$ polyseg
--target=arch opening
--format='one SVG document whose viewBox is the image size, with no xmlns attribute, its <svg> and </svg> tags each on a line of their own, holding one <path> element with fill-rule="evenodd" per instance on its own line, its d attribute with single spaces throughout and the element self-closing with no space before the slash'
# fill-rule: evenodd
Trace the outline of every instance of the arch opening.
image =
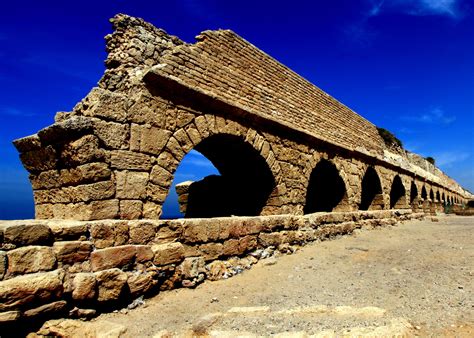
<svg viewBox="0 0 474 338">
<path fill-rule="evenodd" d="M 412 205 L 415 201 L 418 195 L 418 190 L 414 181 L 412 181 L 410 189 L 410 205 Z"/>
<path fill-rule="evenodd" d="M 321 160 L 316 166 L 311 173 L 307 190 L 306 201 L 304 212 L 306 214 L 317 212 L 330 212 L 336 209 L 340 209 L 347 205 L 347 197 L 345 184 L 334 164 L 327 160 Z"/>
<path fill-rule="evenodd" d="M 382 190 L 380 179 L 376 171 L 373 167 L 368 167 L 364 175 L 362 182 L 361 201 L 359 206 L 359 210 L 383 210 L 384 204 Z"/>
<path fill-rule="evenodd" d="M 422 189 L 421 194 L 421 198 L 424 200 L 428 199 L 427 198 L 427 194 L 425 186 L 423 186 Z"/>
<path fill-rule="evenodd" d="M 433 189 L 430 189 L 430 192 L 429 197 L 431 201 L 434 201 L 434 194 Z"/>
<path fill-rule="evenodd" d="M 390 208 L 392 209 L 396 207 L 400 207 L 401 208 L 405 207 L 405 202 L 403 198 L 405 195 L 405 187 L 404 187 L 402 182 L 400 176 L 396 175 L 392 183 L 390 194 Z"/>
<path fill-rule="evenodd" d="M 436 194 L 436 200 L 438 203 L 441 202 L 441 197 L 439 191 L 437 191 Z"/>
<path fill-rule="evenodd" d="M 180 206 L 184 213 L 186 218 L 196 218 L 234 216 L 255 216 L 260 215 L 275 185 L 274 177 L 267 163 L 257 150 L 238 136 L 226 134 L 218 134 L 208 137 L 193 148 L 210 161 L 220 174 L 213 174 L 195 182 L 186 182 L 180 197 Z"/>
</svg>

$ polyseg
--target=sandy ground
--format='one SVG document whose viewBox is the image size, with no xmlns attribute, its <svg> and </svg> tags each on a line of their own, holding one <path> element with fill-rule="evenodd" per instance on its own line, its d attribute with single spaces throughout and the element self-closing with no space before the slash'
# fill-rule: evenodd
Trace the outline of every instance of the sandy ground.
<svg viewBox="0 0 474 338">
<path fill-rule="evenodd" d="M 250 270 L 230 279 L 213 282 L 208 281 L 193 290 L 182 289 L 166 292 L 146 301 L 145 305 L 125 313 L 103 314 L 87 325 L 106 324 L 116 328 L 126 337 L 180 335 L 187 336 L 201 334 L 214 336 L 263 335 L 297 336 L 316 335 L 324 336 L 341 335 L 385 335 L 474 337 L 474 217 L 440 216 L 437 223 L 428 218 L 423 221 L 411 221 L 392 227 L 358 231 L 354 235 L 308 245 L 293 254 L 262 260 Z"/>
</svg>

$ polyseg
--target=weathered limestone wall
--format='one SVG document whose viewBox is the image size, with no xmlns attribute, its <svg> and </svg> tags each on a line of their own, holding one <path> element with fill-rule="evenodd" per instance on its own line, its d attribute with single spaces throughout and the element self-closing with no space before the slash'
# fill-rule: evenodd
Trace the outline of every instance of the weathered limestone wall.
<svg viewBox="0 0 474 338">
<path fill-rule="evenodd" d="M 37 219 L 75 219 L 79 220 L 160 218 L 162 205 L 169 191 L 176 168 L 185 155 L 192 149 L 198 150 L 214 164 L 222 176 L 201 184 L 201 188 L 206 187 L 224 195 L 211 203 L 222 203 L 223 214 L 240 216 L 289 214 L 300 215 L 313 212 L 309 206 L 317 207 L 321 181 L 314 173 L 320 171 L 340 186 L 340 193 L 326 211 L 356 211 L 366 204 L 368 209 L 415 208 L 414 203 L 460 203 L 470 196 L 455 182 L 435 168 L 427 166 L 414 155 L 396 153 L 386 148 L 373 125 L 279 63 L 230 31 L 203 32 L 195 44 L 187 44 L 139 19 L 118 14 L 113 20 L 115 32 L 106 38 L 109 55 L 106 62 L 107 70 L 96 88 L 70 112 L 56 114 L 56 123 L 31 136 L 14 141 L 25 168 L 30 172 L 34 195 Z M 363 183 L 369 168 L 375 171 L 381 190 L 367 195 Z M 416 195 L 412 197 L 412 185 L 417 187 Z"/>
<path fill-rule="evenodd" d="M 214 280 L 230 277 L 276 251 L 291 252 L 296 248 L 290 246 L 352 233 L 355 229 L 391 225 L 400 220 L 423 217 L 406 210 L 391 210 L 342 213 L 320 213 L 304 216 L 272 216 L 217 218 L 211 219 L 151 220 L 55 221 L 37 220 L 0 222 L 0 324 L 21 320 L 56 316 L 91 317 L 98 311 L 119 308 L 132 302 L 137 297 L 179 287 L 193 287 L 207 279 Z"/>
</svg>

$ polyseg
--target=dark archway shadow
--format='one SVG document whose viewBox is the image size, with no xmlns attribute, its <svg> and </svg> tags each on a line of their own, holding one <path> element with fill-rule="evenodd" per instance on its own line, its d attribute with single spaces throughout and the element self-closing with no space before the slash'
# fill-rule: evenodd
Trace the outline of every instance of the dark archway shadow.
<svg viewBox="0 0 474 338">
<path fill-rule="evenodd" d="M 317 212 L 330 212 L 345 201 L 347 201 L 345 184 L 334 164 L 327 160 L 321 160 L 312 171 L 309 181 L 304 212 L 306 214 Z"/>
<path fill-rule="evenodd" d="M 362 181 L 361 202 L 359 206 L 359 210 L 383 210 L 384 204 L 382 190 L 380 179 L 376 171 L 373 167 L 368 167 Z"/>
<path fill-rule="evenodd" d="M 423 186 L 422 189 L 421 194 L 421 198 L 424 200 L 428 199 L 427 198 L 427 192 L 425 186 Z"/>
<path fill-rule="evenodd" d="M 405 189 L 401 180 L 400 176 L 396 175 L 392 183 L 390 194 L 390 209 L 392 209 L 396 207 L 404 207 L 405 202 L 404 204 L 403 198 L 405 195 Z"/>
<path fill-rule="evenodd" d="M 272 173 L 265 160 L 258 151 L 239 137 L 227 134 L 219 134 L 208 137 L 194 148 L 210 160 L 221 175 L 210 175 L 199 181 L 192 183 L 189 187 L 185 218 L 196 218 L 230 216 L 255 216 L 260 214 L 268 199 L 275 185 Z"/>
<path fill-rule="evenodd" d="M 411 182 L 410 191 L 410 205 L 414 205 L 413 204 L 418 195 L 418 190 L 414 181 Z"/>
</svg>

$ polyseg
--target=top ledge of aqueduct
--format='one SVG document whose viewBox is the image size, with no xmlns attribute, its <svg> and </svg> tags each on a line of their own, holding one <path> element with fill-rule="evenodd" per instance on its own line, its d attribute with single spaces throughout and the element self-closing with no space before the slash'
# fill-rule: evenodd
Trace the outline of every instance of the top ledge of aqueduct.
<svg viewBox="0 0 474 338">
<path fill-rule="evenodd" d="M 299 215 L 319 211 L 355 211 L 361 209 L 413 208 L 424 201 L 453 204 L 464 202 L 473 196 L 434 166 L 416 154 L 387 148 L 374 125 L 228 29 L 201 32 L 194 44 L 188 44 L 141 19 L 119 14 L 112 19 L 114 33 L 106 36 L 107 50 L 106 71 L 96 87 L 69 112 L 56 113 L 55 123 L 33 135 L 13 141 L 29 174 L 34 193 L 36 219 L 75 219 L 82 220 L 160 218 L 162 205 L 170 189 L 174 173 L 182 158 L 192 149 L 198 150 L 216 166 L 222 176 L 211 176 L 187 186 L 177 193 L 187 202 L 187 216 L 207 217 L 211 216 L 291 214 Z"/>
</svg>

